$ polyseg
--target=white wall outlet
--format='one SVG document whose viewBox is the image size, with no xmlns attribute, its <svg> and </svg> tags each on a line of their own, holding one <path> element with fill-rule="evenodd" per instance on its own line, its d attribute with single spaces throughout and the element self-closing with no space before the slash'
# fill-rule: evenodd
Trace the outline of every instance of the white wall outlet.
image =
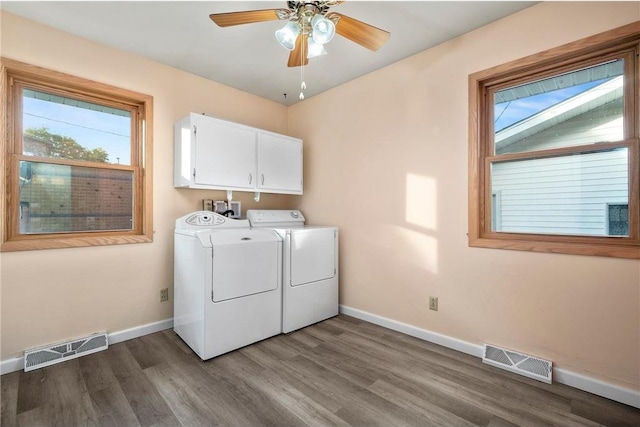
<svg viewBox="0 0 640 427">
<path fill-rule="evenodd" d="M 205 211 L 212 211 L 213 213 L 213 200 L 209 199 L 204 199 L 203 202 L 203 208 L 201 208 Z"/>
<path fill-rule="evenodd" d="M 168 288 L 164 288 L 160 290 L 160 300 L 161 302 L 168 301 L 169 299 L 169 292 Z"/>
<path fill-rule="evenodd" d="M 430 296 L 429 299 L 429 309 L 431 310 L 438 311 L 438 297 L 434 297 Z"/>
</svg>

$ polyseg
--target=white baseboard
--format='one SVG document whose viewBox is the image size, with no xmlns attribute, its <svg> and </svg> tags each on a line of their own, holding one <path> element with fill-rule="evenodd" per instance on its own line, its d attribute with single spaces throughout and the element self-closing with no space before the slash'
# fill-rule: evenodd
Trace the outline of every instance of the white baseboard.
<svg viewBox="0 0 640 427">
<path fill-rule="evenodd" d="M 2 375 L 24 369 L 24 356 L 18 357 L 1 361 L 0 364 L 0 375 Z"/>
<path fill-rule="evenodd" d="M 108 344 L 114 344 L 153 333 L 172 328 L 173 326 L 173 318 L 147 324 L 116 332 L 108 333 Z M 24 369 L 24 356 L 14 358 L 0 361 L 0 375 L 2 375 Z"/>
<path fill-rule="evenodd" d="M 364 311 L 340 304 L 340 312 L 347 315 L 436 344 L 468 354 L 482 358 L 484 350 L 483 346 L 464 341 L 445 335 L 423 329 Z M 609 383 L 561 368 L 553 367 L 553 381 L 563 384 L 640 409 L 640 392 Z"/>
<path fill-rule="evenodd" d="M 173 318 L 169 318 L 164 320 L 143 325 L 124 330 L 111 333 L 108 334 L 108 340 L 109 344 L 114 344 L 132 339 L 157 332 L 167 329 L 173 328 Z"/>
<path fill-rule="evenodd" d="M 613 384 L 594 378 L 560 368 L 553 368 L 553 380 L 559 383 L 598 395 L 633 407 L 640 408 L 640 392 Z"/>
<path fill-rule="evenodd" d="M 468 354 L 482 358 L 485 347 L 477 345 L 448 336 L 433 332 L 400 322 L 346 306 L 340 304 L 340 312 L 344 314 L 400 332 L 427 341 Z"/>
</svg>

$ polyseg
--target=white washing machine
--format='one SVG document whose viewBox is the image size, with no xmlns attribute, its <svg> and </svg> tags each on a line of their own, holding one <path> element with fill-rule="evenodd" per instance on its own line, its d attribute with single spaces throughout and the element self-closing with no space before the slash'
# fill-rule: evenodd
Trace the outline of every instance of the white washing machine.
<svg viewBox="0 0 640 427">
<path fill-rule="evenodd" d="M 193 350 L 201 359 L 205 360 L 281 333 L 282 327 L 282 268 L 282 238 L 272 230 L 260 229 L 251 229 L 248 220 L 231 219 L 210 211 L 202 211 L 189 214 L 176 220 L 174 239 L 174 330 Z"/>
<path fill-rule="evenodd" d="M 338 315 L 338 228 L 326 226 L 304 226 L 305 218 L 299 210 L 248 210 L 246 214 L 252 229 L 274 229 L 283 239 L 283 254 L 282 258 L 283 274 L 283 299 L 282 332 L 287 333 Z"/>
</svg>

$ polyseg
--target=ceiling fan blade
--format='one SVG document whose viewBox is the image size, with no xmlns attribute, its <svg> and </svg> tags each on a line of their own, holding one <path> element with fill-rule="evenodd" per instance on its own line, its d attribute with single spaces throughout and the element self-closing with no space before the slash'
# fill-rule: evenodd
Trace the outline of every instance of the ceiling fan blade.
<svg viewBox="0 0 640 427">
<path fill-rule="evenodd" d="M 288 62 L 288 67 L 296 67 L 308 64 L 307 52 L 308 46 L 308 34 L 300 34 L 296 40 L 295 47 L 293 51 L 291 51 Z"/>
<path fill-rule="evenodd" d="M 245 24 L 252 23 L 269 21 L 282 19 L 282 10 L 285 14 L 289 14 L 286 9 L 269 9 L 265 10 L 258 10 L 210 14 L 209 16 L 218 26 L 223 27 Z"/>
<path fill-rule="evenodd" d="M 390 36 L 389 32 L 357 20 L 348 16 L 333 12 L 327 15 L 328 20 L 332 17 L 339 17 L 336 27 L 336 33 L 370 50 L 375 51 L 379 49 L 387 40 Z"/>
</svg>

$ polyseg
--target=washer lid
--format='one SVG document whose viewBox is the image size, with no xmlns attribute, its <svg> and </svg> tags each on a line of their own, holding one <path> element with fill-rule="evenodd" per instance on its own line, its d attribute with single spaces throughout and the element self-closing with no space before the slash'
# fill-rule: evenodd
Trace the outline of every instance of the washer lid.
<svg viewBox="0 0 640 427">
<path fill-rule="evenodd" d="M 247 210 L 246 214 L 251 226 L 254 227 L 290 228 L 300 227 L 304 226 L 305 218 L 299 210 Z"/>
<path fill-rule="evenodd" d="M 191 230 L 214 229 L 247 228 L 251 227 L 247 219 L 241 220 L 229 218 L 214 212 L 208 211 L 198 211 L 186 215 L 176 220 L 175 230 Z"/>
</svg>

